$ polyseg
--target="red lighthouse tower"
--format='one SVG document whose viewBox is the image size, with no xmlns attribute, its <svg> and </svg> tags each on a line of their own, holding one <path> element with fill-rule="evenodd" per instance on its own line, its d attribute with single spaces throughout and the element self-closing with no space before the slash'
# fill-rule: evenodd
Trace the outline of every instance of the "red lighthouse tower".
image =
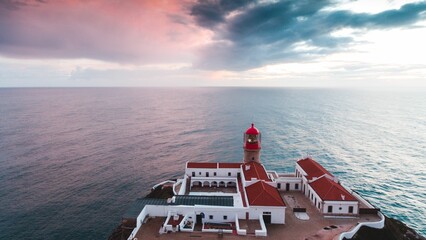
<svg viewBox="0 0 426 240">
<path fill-rule="evenodd" d="M 250 128 L 247 129 L 244 135 L 244 146 L 243 144 L 244 152 L 244 161 L 245 163 L 254 162 L 260 163 L 261 138 L 261 134 L 259 130 L 255 128 L 253 123 L 252 123 Z"/>
</svg>

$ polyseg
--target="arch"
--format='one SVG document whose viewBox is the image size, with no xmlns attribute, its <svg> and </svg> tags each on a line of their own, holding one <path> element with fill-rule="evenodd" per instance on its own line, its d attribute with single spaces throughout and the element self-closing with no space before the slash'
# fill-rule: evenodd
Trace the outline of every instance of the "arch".
<svg viewBox="0 0 426 240">
<path fill-rule="evenodd" d="M 210 187 L 210 182 L 208 181 L 204 181 L 202 186 L 204 187 L 208 186 L 206 187 Z"/>
<path fill-rule="evenodd" d="M 220 181 L 219 183 L 219 187 L 225 187 L 226 186 L 224 181 Z"/>
<path fill-rule="evenodd" d="M 216 181 L 212 181 L 211 184 L 211 186 L 216 187 L 218 187 L 218 182 Z"/>
<path fill-rule="evenodd" d="M 236 183 L 232 181 L 231 181 L 227 183 L 227 186 L 230 187 L 235 187 L 236 185 Z"/>
<path fill-rule="evenodd" d="M 201 181 L 194 181 L 193 183 L 192 181 L 192 186 L 200 186 L 201 188 L 202 184 Z"/>
</svg>

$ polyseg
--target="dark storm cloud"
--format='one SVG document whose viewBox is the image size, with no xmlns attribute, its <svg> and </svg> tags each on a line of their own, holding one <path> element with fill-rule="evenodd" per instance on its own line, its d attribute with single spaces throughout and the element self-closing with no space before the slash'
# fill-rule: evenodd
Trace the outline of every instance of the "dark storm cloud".
<svg viewBox="0 0 426 240">
<path fill-rule="evenodd" d="M 354 40 L 348 37 L 337 37 L 330 34 L 335 31 L 344 28 L 350 28 L 362 30 L 407 27 L 426 17 L 426 2 L 407 4 L 398 9 L 384 11 L 376 14 L 358 13 L 347 11 L 326 10 L 326 7 L 332 7 L 336 2 L 325 0 L 285 0 L 276 2 L 263 2 L 250 5 L 241 5 L 240 12 L 229 18 L 225 18 L 236 8 L 220 8 L 220 1 L 206 2 L 217 8 L 205 9 L 206 1 L 200 1 L 191 8 L 197 25 L 215 30 L 215 37 L 218 41 L 207 46 L 200 50 L 199 58 L 195 65 L 200 68 L 209 69 L 244 70 L 274 63 L 299 60 L 342 50 L 346 46 Z M 303 42 L 305 48 L 300 47 Z M 218 25 L 221 27 L 212 28 Z"/>
<path fill-rule="evenodd" d="M 225 21 L 225 17 L 231 12 L 235 10 L 243 8 L 256 1 L 252 0 L 230 0 L 232 1 L 226 0 L 199 0 L 196 4 L 191 7 L 190 14 L 195 17 L 196 20 L 199 25 L 207 28 L 211 28 Z"/>
</svg>

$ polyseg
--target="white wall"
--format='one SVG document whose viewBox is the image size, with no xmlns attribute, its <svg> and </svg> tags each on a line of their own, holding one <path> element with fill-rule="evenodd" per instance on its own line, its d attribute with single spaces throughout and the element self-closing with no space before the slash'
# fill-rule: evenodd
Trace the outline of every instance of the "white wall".
<svg viewBox="0 0 426 240">
<path fill-rule="evenodd" d="M 204 217 L 203 222 L 234 222 L 237 215 L 240 219 L 241 218 L 245 217 L 245 212 L 247 211 L 243 208 L 229 207 L 207 206 L 196 206 L 195 205 L 194 210 L 196 214 L 204 213 Z M 226 220 L 225 221 L 224 216 L 228 216 Z M 212 219 L 210 219 L 210 214 L 212 217 Z"/>
<path fill-rule="evenodd" d="M 240 168 L 188 168 L 185 170 L 185 174 L 192 177 L 192 173 L 194 172 L 195 173 L 195 177 L 206 177 L 206 173 L 208 172 L 209 173 L 209 177 L 233 177 L 235 178 L 240 171 Z M 216 172 L 216 176 L 214 176 L 215 171 Z M 229 175 L 230 172 L 230 176 Z"/>
<path fill-rule="evenodd" d="M 187 181 L 188 177 L 189 176 L 185 175 L 184 176 L 181 187 L 179 191 L 178 195 L 184 195 L 186 191 Z"/>
<path fill-rule="evenodd" d="M 316 208 L 320 210 L 321 213 L 321 208 L 323 208 L 323 204 L 322 200 L 319 196 L 310 185 L 306 185 L 306 190 L 307 188 L 305 195 L 311 202 L 315 207 Z M 318 204 L 320 201 L 320 208 L 318 208 Z"/>
<path fill-rule="evenodd" d="M 260 214 L 261 216 L 265 212 L 271 212 L 271 223 L 278 224 L 285 224 L 285 211 L 286 207 L 280 207 L 262 206 L 250 206 L 249 211 L 249 219 L 258 219 Z"/>
<path fill-rule="evenodd" d="M 198 186 L 199 182 L 201 183 L 203 187 L 216 187 L 220 186 L 220 183 L 226 187 L 236 187 L 237 185 L 237 178 L 233 177 L 191 177 L 190 187 L 192 188 L 192 186 Z"/>
<path fill-rule="evenodd" d="M 302 179 L 300 178 L 277 178 L 276 180 L 275 178 L 276 184 L 276 186 L 279 191 L 286 191 L 286 184 L 288 183 L 290 188 L 288 189 L 291 191 L 301 191 L 302 187 Z M 296 183 L 298 186 L 297 190 L 296 188 Z M 280 188 L 278 187 L 280 183 Z"/>
<path fill-rule="evenodd" d="M 324 201 L 324 204 L 322 209 L 322 213 L 326 214 L 330 214 L 328 211 L 328 207 L 331 206 L 333 207 L 332 212 L 332 214 L 349 214 L 349 207 L 352 206 L 353 208 L 354 209 L 352 214 L 358 214 L 358 202 L 354 201 Z"/>
</svg>

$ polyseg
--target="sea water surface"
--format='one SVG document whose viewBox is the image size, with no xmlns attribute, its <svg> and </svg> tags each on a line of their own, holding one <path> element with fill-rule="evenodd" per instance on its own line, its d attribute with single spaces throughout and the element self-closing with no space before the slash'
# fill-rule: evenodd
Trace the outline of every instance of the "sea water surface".
<svg viewBox="0 0 426 240">
<path fill-rule="evenodd" d="M 401 220 L 426 236 L 426 91 L 374 91 L 323 89 L 247 88 L 64 88 L 53 89 L 0 89 L 0 239 L 106 239 L 119 222 L 124 211 L 136 198 L 144 196 L 152 185 L 162 180 L 183 176 L 185 161 L 220 162 L 240 162 L 242 158 L 242 134 L 253 121 L 262 133 L 262 161 L 267 168 L 278 171 L 294 171 L 295 160 L 310 155 L 339 178 L 344 185 L 356 190 L 387 214 Z"/>
</svg>

